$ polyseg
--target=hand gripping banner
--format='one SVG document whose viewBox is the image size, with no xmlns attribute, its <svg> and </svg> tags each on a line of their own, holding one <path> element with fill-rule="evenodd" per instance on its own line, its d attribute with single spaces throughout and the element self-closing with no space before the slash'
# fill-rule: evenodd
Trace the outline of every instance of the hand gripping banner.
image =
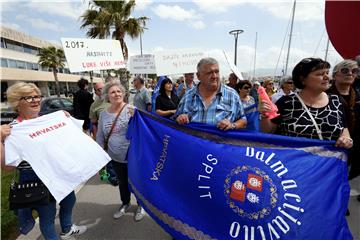
<svg viewBox="0 0 360 240">
<path fill-rule="evenodd" d="M 135 114 L 130 123 L 128 135 L 131 142 L 128 154 L 129 184 L 137 199 L 153 219 L 176 239 L 243 239 L 247 240 L 284 239 L 315 239 L 352 239 L 345 217 L 349 196 L 349 185 L 347 179 L 346 153 L 342 149 L 333 147 L 334 142 L 295 138 L 244 131 L 219 131 L 214 127 L 197 124 L 182 126 L 168 120 L 135 110 Z"/>
</svg>

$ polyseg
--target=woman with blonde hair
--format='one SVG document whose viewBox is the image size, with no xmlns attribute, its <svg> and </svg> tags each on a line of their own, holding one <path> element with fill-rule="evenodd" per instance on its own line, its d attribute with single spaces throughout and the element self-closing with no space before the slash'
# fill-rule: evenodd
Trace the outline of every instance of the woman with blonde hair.
<svg viewBox="0 0 360 240">
<path fill-rule="evenodd" d="M 14 125 L 24 121 L 37 118 L 39 115 L 42 96 L 39 88 L 35 84 L 31 83 L 20 82 L 10 86 L 7 90 L 7 96 L 8 102 L 13 109 L 18 113 L 18 116 L 11 124 L 1 125 L 1 166 L 5 171 L 15 170 L 19 170 L 19 183 L 34 182 L 39 182 L 41 181 L 29 163 L 24 158 L 17 167 L 7 166 L 5 164 L 5 150 L 4 141 L 11 133 L 11 127 Z M 31 230 L 34 223 L 32 217 L 32 209 L 36 210 L 39 216 L 39 220 L 40 230 L 43 236 L 47 240 L 53 240 L 58 239 L 55 227 L 56 205 L 56 200 L 52 197 L 49 203 L 45 205 L 39 205 L 28 208 L 18 209 L 17 212 L 21 232 L 25 234 Z M 74 192 L 72 192 L 59 203 L 60 207 L 59 215 L 62 232 L 59 236 L 63 239 L 68 239 L 75 235 L 80 235 L 86 231 L 86 226 L 78 226 L 72 223 L 72 211 L 76 201 L 76 198 Z"/>
</svg>

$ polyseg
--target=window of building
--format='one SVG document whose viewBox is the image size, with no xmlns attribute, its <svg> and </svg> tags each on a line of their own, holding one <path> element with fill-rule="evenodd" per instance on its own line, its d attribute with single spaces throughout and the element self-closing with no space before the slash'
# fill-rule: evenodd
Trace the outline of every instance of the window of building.
<svg viewBox="0 0 360 240">
<path fill-rule="evenodd" d="M 16 61 L 16 68 L 25 69 L 26 69 L 26 65 L 24 61 Z"/>
<path fill-rule="evenodd" d="M 1 67 L 8 67 L 7 59 L 5 58 L 1 58 Z"/>
<path fill-rule="evenodd" d="M 16 61 L 11 59 L 8 59 L 8 67 L 11 68 L 16 68 L 17 66 L 16 65 Z"/>
<path fill-rule="evenodd" d="M 5 42 L 4 38 L 1 38 L 1 48 L 6 48 Z"/>
<path fill-rule="evenodd" d="M 23 52 L 23 48 L 21 43 L 8 39 L 5 39 L 5 44 L 6 48 L 11 49 L 17 51 Z"/>
</svg>

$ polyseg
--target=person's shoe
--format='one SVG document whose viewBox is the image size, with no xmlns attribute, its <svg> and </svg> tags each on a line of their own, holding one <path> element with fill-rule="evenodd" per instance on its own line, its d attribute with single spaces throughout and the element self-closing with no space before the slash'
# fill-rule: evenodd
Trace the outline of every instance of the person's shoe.
<svg viewBox="0 0 360 240">
<path fill-rule="evenodd" d="M 139 205 L 134 216 L 134 220 L 137 221 L 137 222 L 142 220 L 145 215 L 145 210 L 140 206 Z"/>
<path fill-rule="evenodd" d="M 124 205 L 125 204 L 121 205 L 121 206 L 118 211 L 114 213 L 113 218 L 116 219 L 120 218 L 121 217 L 129 210 L 130 206 L 130 204 L 126 204 Z"/>
<path fill-rule="evenodd" d="M 351 215 L 350 214 L 349 208 L 348 210 L 347 208 L 346 215 L 347 216 Z"/>
<path fill-rule="evenodd" d="M 357 201 L 359 201 L 360 203 L 360 195 L 357 196 Z"/>
<path fill-rule="evenodd" d="M 88 228 L 84 225 L 80 226 L 78 226 L 74 224 L 71 227 L 70 231 L 67 233 L 62 233 L 60 234 L 60 238 L 64 240 L 67 239 L 71 239 L 73 235 L 74 236 L 75 236 L 83 234 L 87 229 Z"/>
</svg>

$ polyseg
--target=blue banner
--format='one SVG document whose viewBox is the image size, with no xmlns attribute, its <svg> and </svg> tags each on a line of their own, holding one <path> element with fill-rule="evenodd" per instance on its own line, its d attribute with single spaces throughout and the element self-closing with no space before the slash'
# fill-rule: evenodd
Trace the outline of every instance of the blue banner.
<svg viewBox="0 0 360 240">
<path fill-rule="evenodd" d="M 219 131 L 214 127 L 198 124 L 183 126 L 147 113 L 136 111 L 130 122 L 128 136 L 131 142 L 128 154 L 129 184 L 137 199 L 153 219 L 170 234 L 177 239 L 302 239 L 316 240 L 321 239 L 352 239 L 345 217 L 350 191 L 347 176 L 346 152 L 333 146 L 335 142 L 296 138 L 246 131 Z"/>
</svg>

